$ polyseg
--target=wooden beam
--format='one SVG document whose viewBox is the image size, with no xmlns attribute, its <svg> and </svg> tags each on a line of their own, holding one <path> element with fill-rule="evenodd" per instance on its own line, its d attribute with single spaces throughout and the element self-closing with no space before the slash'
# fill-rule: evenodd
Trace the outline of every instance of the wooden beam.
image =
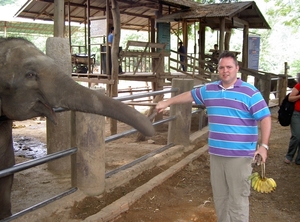
<svg viewBox="0 0 300 222">
<path fill-rule="evenodd" d="M 234 27 L 240 28 L 244 28 L 245 24 L 247 26 L 249 26 L 249 23 L 246 21 L 237 17 L 233 17 L 232 19 L 232 23 Z"/>
</svg>

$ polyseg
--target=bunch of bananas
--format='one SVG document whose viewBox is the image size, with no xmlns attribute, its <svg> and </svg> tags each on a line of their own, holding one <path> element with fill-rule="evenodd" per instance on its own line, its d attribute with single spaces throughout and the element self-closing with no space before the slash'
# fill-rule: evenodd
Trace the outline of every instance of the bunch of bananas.
<svg viewBox="0 0 300 222">
<path fill-rule="evenodd" d="M 261 175 L 257 172 L 252 173 L 249 178 L 250 181 L 251 179 L 251 185 L 254 190 L 258 192 L 265 193 L 269 193 L 275 190 L 277 186 L 276 181 L 275 183 L 274 179 L 265 177 L 265 165 L 263 162 L 261 165 L 262 171 Z"/>
</svg>

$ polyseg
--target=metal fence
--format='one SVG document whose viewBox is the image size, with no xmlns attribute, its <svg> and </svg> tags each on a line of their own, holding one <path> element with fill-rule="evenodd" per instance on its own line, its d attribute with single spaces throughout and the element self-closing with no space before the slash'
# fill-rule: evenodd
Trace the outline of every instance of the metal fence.
<svg viewBox="0 0 300 222">
<path fill-rule="evenodd" d="M 184 127 L 178 127 L 178 124 L 186 124 L 188 117 L 190 120 L 191 116 L 185 116 L 184 120 L 180 120 L 173 129 L 173 131 L 169 131 L 170 134 L 174 134 L 174 137 L 168 137 L 168 144 L 146 155 L 139 158 L 132 162 L 121 167 L 106 173 L 103 179 L 107 178 L 120 171 L 128 168 L 167 149 L 171 147 L 175 144 L 187 143 L 187 136 L 190 136 L 186 134 Z M 0 171 L 0 178 L 31 168 L 63 157 L 77 154 L 78 148 L 74 147 L 66 150 L 50 154 L 44 157 L 18 164 L 17 164 L 10 168 L 6 169 Z M 192 80 L 175 80 L 175 85 L 170 89 L 138 94 L 133 95 L 114 98 L 115 99 L 121 101 L 133 100 L 134 99 L 159 95 L 168 93 L 172 93 L 172 97 L 183 92 L 189 90 L 193 87 Z M 79 188 L 73 186 L 72 188 L 60 194 L 40 203 L 28 208 L 0 221 L 10 221 L 32 211 L 42 207 L 50 203 L 74 192 Z M 190 109 L 192 108 L 191 104 L 171 107 L 170 116 L 168 117 L 153 123 L 154 126 L 168 122 L 173 122 L 178 120 L 177 116 L 172 114 L 172 110 L 177 110 L 174 112 L 178 112 L 178 110 Z M 136 128 L 131 130 L 110 136 L 105 138 L 105 143 L 107 143 L 137 132 Z M 190 110 L 190 115 L 197 113 L 203 113 L 201 108 L 191 112 Z M 54 110 L 57 112 L 62 112 L 65 110 L 59 108 Z M 176 137 L 180 134 L 184 134 L 185 138 L 182 138 L 182 136 Z M 188 88 L 185 86 L 187 81 L 189 85 Z M 202 121 L 198 125 L 202 127 Z M 76 165 L 71 164 L 71 168 Z M 76 170 L 72 168 L 71 171 Z M 200 117 L 200 122 L 202 119 Z M 182 133 L 182 129 L 184 130 Z"/>
</svg>

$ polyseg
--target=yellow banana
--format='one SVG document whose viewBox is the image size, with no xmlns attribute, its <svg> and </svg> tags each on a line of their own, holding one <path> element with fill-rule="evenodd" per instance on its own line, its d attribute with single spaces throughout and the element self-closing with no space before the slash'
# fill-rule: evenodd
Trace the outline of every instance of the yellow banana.
<svg viewBox="0 0 300 222">
<path fill-rule="evenodd" d="M 260 178 L 258 178 L 255 183 L 254 191 L 255 190 L 259 192 L 260 192 L 261 187 L 260 186 L 260 182 L 261 182 Z"/>
<path fill-rule="evenodd" d="M 266 191 L 265 182 L 264 180 L 261 180 L 261 188 L 260 192 L 263 193 L 267 192 Z"/>
<path fill-rule="evenodd" d="M 269 188 L 269 192 L 272 192 L 274 189 L 273 185 L 270 179 L 268 178 L 266 181 L 268 185 Z"/>
<path fill-rule="evenodd" d="M 274 179 L 272 178 L 268 178 L 272 184 L 273 189 L 274 189 L 278 186 L 277 185 Z"/>
<path fill-rule="evenodd" d="M 259 173 L 257 172 L 255 172 L 251 174 L 248 178 L 248 180 L 251 180 L 255 177 L 259 176 Z"/>
<path fill-rule="evenodd" d="M 261 185 L 262 187 L 261 192 L 263 193 L 267 193 L 268 189 L 265 179 L 262 179 Z"/>
<path fill-rule="evenodd" d="M 264 180 L 262 182 L 264 188 L 263 191 L 265 193 L 269 193 L 270 192 L 270 188 L 267 182 L 266 178 L 264 178 Z"/>
<path fill-rule="evenodd" d="M 257 177 L 252 178 L 251 185 L 253 187 L 253 189 L 256 183 L 259 178 L 259 176 L 255 176 Z"/>
</svg>

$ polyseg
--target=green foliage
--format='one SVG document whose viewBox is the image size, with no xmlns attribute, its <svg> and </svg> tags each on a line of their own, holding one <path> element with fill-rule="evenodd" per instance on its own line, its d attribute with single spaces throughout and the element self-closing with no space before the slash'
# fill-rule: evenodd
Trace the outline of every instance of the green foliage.
<svg viewBox="0 0 300 222">
<path fill-rule="evenodd" d="M 201 3 L 205 4 L 209 4 L 222 3 L 230 3 L 237 2 L 240 0 L 197 0 L 195 1 Z"/>
<path fill-rule="evenodd" d="M 15 0 L 1 0 L 0 2 L 0 6 L 10 5 L 15 4 Z"/>
<path fill-rule="evenodd" d="M 269 4 L 273 4 L 273 7 L 268 8 L 267 14 L 272 18 L 273 22 L 279 22 L 287 26 L 293 27 L 295 32 L 299 30 L 298 29 L 300 24 L 300 1 L 298 0 L 265 0 L 265 2 Z"/>
</svg>

